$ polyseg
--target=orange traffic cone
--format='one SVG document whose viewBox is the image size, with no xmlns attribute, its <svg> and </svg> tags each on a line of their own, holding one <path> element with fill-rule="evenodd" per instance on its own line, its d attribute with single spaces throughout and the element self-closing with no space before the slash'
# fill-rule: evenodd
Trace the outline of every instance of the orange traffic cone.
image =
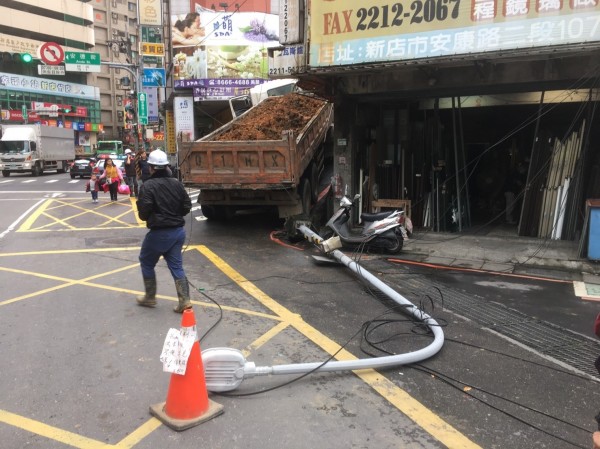
<svg viewBox="0 0 600 449">
<path fill-rule="evenodd" d="M 223 406 L 209 399 L 206 384 L 200 348 L 198 338 L 193 345 L 187 363 L 187 367 L 184 375 L 172 373 L 166 401 L 150 407 L 150 413 L 172 429 L 179 431 L 193 427 L 215 417 L 223 412 Z M 196 323 L 193 309 L 186 309 L 183 313 L 181 327 L 195 327 Z"/>
</svg>

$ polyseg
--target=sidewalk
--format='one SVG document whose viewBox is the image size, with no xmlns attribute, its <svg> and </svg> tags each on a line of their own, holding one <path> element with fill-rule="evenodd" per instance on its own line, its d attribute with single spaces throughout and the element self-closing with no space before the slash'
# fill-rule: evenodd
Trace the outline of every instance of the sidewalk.
<svg viewBox="0 0 600 449">
<path fill-rule="evenodd" d="M 562 271 L 573 280 L 583 280 L 600 284 L 600 263 L 579 257 L 579 241 L 548 240 L 510 235 L 489 233 L 485 235 L 472 235 L 461 233 L 438 233 L 429 231 L 415 230 L 410 239 L 404 242 L 403 250 L 399 253 L 398 258 L 405 258 L 421 262 L 494 271 L 511 272 L 526 269 L 545 269 Z"/>
</svg>

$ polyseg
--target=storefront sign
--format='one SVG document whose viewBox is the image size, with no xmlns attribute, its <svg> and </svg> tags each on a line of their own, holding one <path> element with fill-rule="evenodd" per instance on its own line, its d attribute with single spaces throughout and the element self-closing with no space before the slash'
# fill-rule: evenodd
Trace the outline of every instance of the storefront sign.
<svg viewBox="0 0 600 449">
<path fill-rule="evenodd" d="M 301 22 L 300 0 L 279 0 L 279 31 L 280 37 L 279 42 L 282 44 L 293 44 L 302 42 L 301 35 Z"/>
<path fill-rule="evenodd" d="M 142 91 L 146 94 L 147 110 L 147 117 L 148 123 L 157 123 L 159 114 L 158 109 L 158 93 L 156 88 L 148 88 L 144 87 Z"/>
<path fill-rule="evenodd" d="M 62 115 L 80 117 L 85 117 L 89 114 L 86 107 L 78 106 L 74 107 L 70 105 L 57 103 L 39 102 L 31 102 L 31 109 L 40 115 L 49 115 L 58 116 L 59 112 Z M 67 110 L 70 112 L 63 112 Z"/>
<path fill-rule="evenodd" d="M 99 87 L 90 86 L 67 82 L 25 76 L 23 75 L 6 73 L 0 72 L 0 87 L 17 91 L 38 92 L 40 93 L 67 96 L 76 96 L 74 97 L 96 100 L 100 100 Z"/>
<path fill-rule="evenodd" d="M 338 1 L 317 0 L 312 2 L 310 37 L 311 43 L 310 66 L 346 65 L 407 60 L 475 53 L 483 53 L 517 49 L 546 47 L 595 41 L 600 41 L 600 0 L 572 0 L 568 1 L 536 0 L 447 0 L 413 0 L 408 3 L 390 3 L 386 0 Z"/>
<path fill-rule="evenodd" d="M 193 89 L 194 101 L 213 100 L 213 101 L 220 100 L 227 100 L 232 97 L 238 96 L 245 95 L 249 94 L 249 88 L 245 88 L 229 87 L 221 86 L 223 87 L 213 87 L 209 88 L 203 87 L 196 87 Z"/>
<path fill-rule="evenodd" d="M 187 142 L 195 140 L 195 132 L 193 107 L 193 97 L 176 97 L 173 102 L 175 117 L 175 125 L 176 139 L 179 141 Z"/>
<path fill-rule="evenodd" d="M 156 56 L 163 57 L 165 52 L 164 49 L 164 44 L 159 43 L 141 42 L 141 54 L 144 56 Z"/>
<path fill-rule="evenodd" d="M 166 78 L 165 69 L 161 68 L 143 68 L 142 87 L 165 87 L 165 80 Z"/>
<path fill-rule="evenodd" d="M 186 19 L 187 14 L 172 16 L 173 76 L 176 86 L 183 87 L 180 81 L 207 79 L 232 79 L 236 78 L 253 79 L 268 79 L 268 49 L 279 47 L 279 19 L 277 15 L 258 12 L 211 12 L 202 9 L 189 12 L 196 15 L 196 21 L 190 24 Z M 205 87 L 207 86 L 192 85 L 187 87 Z"/>
<path fill-rule="evenodd" d="M 218 87 L 245 88 L 250 88 L 263 83 L 267 80 L 264 79 L 195 79 L 191 80 L 180 80 L 175 82 L 175 88 L 186 88 L 203 87 L 207 88 Z"/>
<path fill-rule="evenodd" d="M 4 51 L 14 53 L 29 53 L 32 55 L 36 55 L 40 45 L 44 43 L 43 41 L 24 38 L 23 37 L 15 38 L 15 36 L 0 33 L 0 51 Z"/>
<path fill-rule="evenodd" d="M 220 12 L 207 12 L 203 10 L 199 13 L 199 24 L 195 24 L 191 27 L 184 28 L 186 14 L 171 16 L 173 47 L 196 47 L 200 45 L 211 45 L 215 46 L 232 45 L 259 45 L 265 48 L 279 46 L 279 19 L 278 15 L 255 12 L 238 12 L 234 13 Z"/>
<path fill-rule="evenodd" d="M 139 11 L 139 25 L 154 25 L 158 26 L 162 25 L 162 19 L 161 0 L 141 0 L 137 2 Z"/>
<path fill-rule="evenodd" d="M 282 50 L 271 50 L 269 53 L 269 76 L 290 76 L 296 73 L 304 72 L 306 68 L 306 60 L 304 46 L 302 45 L 293 45 L 289 46 L 285 46 Z"/>
</svg>

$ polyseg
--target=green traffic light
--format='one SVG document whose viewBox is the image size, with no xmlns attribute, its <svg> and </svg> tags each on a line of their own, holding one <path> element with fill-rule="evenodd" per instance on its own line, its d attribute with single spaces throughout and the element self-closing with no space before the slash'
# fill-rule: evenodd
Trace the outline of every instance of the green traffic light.
<svg viewBox="0 0 600 449">
<path fill-rule="evenodd" d="M 27 53 L 23 53 L 22 55 L 21 53 L 21 58 L 22 62 L 29 63 L 33 60 L 31 54 Z"/>
</svg>

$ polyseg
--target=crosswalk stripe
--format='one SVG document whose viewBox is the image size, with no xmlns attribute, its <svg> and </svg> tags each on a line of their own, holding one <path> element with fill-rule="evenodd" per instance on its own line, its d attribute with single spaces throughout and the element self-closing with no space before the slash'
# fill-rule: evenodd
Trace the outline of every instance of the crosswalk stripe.
<svg viewBox="0 0 600 449">
<path fill-rule="evenodd" d="M 54 183 L 59 181 L 55 179 L 53 180 L 49 180 L 45 182 L 47 183 Z"/>
</svg>

